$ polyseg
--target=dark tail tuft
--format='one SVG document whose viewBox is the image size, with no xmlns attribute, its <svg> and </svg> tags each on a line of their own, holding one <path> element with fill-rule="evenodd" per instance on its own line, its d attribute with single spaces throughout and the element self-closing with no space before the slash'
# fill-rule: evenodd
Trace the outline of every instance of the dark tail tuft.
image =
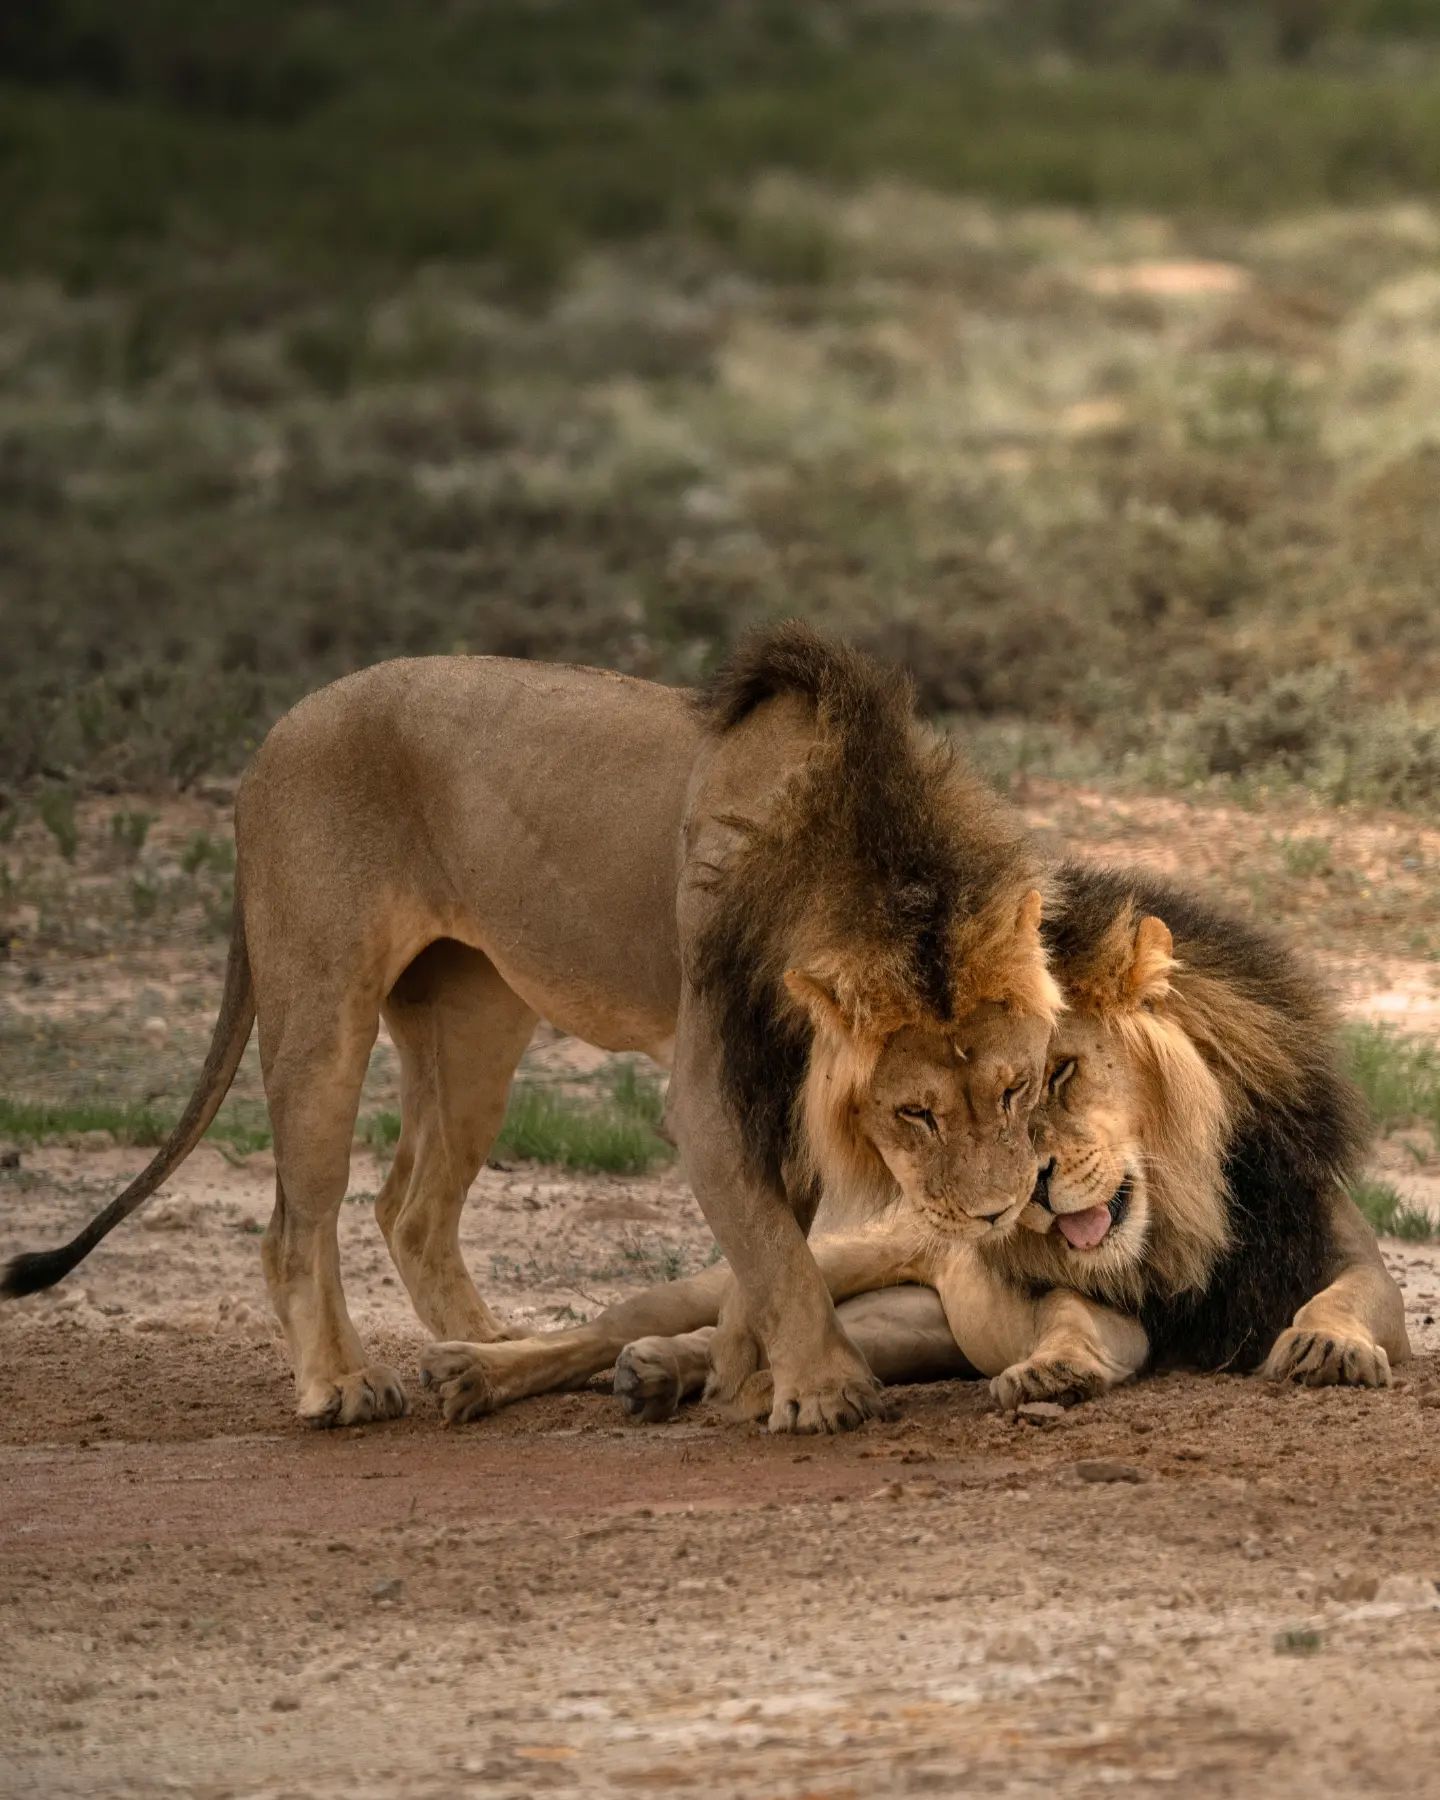
<svg viewBox="0 0 1440 1800">
<path fill-rule="evenodd" d="M 24 1253 L 11 1260 L 0 1274 L 0 1298 L 17 1298 L 45 1290 L 63 1279 L 85 1255 L 89 1245 L 72 1244 L 48 1251 Z"/>
<path fill-rule="evenodd" d="M 16 1298 L 43 1290 L 61 1280 L 116 1226 L 137 1209 L 188 1156 L 212 1122 L 238 1068 L 254 1019 L 254 999 L 240 905 L 237 899 L 222 1001 L 206 1062 L 182 1117 L 144 1170 L 133 1179 L 123 1193 L 101 1210 L 70 1243 L 49 1251 L 21 1254 L 0 1272 L 0 1298 Z"/>
</svg>

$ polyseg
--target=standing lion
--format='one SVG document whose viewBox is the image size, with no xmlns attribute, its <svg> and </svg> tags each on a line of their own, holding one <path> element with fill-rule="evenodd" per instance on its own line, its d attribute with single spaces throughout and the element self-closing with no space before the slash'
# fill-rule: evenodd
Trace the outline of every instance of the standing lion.
<svg viewBox="0 0 1440 1800">
<path fill-rule="evenodd" d="M 237 901 L 224 993 L 208 1059 L 182 1120 L 146 1170 L 66 1247 L 13 1261 L 3 1291 L 27 1294 L 60 1279 L 179 1166 L 214 1119 L 255 1021 L 275 1143 L 277 1198 L 262 1250 L 268 1285 L 290 1346 L 300 1417 L 323 1426 L 395 1416 L 407 1405 L 398 1376 L 370 1359 L 345 1309 L 336 1232 L 363 1078 L 382 1015 L 401 1057 L 402 1135 L 376 1213 L 422 1320 L 441 1338 L 489 1343 L 505 1335 L 466 1272 L 457 1243 L 460 1208 L 501 1124 L 511 1078 L 539 1017 L 606 1050 L 642 1050 L 673 1069 L 668 1115 L 696 1195 L 736 1275 L 739 1290 L 713 1351 L 718 1381 L 736 1388 L 763 1358 L 773 1375 L 772 1429 L 812 1431 L 853 1427 L 880 1405 L 875 1378 L 843 1332 L 805 1236 L 822 1187 L 879 1208 L 902 1196 L 937 1238 L 984 1241 L 1012 1227 L 1033 1188 L 1037 1164 L 1028 1133 L 1058 999 L 1040 937 L 1039 866 L 1015 819 L 915 714 L 905 681 L 793 624 L 755 638 L 700 696 L 596 671 L 485 657 L 387 662 L 311 695 L 273 728 L 246 774 L 236 803 Z"/>
</svg>

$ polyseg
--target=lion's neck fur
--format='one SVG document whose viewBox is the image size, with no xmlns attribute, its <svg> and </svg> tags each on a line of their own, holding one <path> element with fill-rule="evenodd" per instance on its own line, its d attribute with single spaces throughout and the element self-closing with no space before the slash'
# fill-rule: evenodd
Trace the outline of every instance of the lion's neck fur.
<svg viewBox="0 0 1440 1800">
<path fill-rule="evenodd" d="M 807 746 L 753 808 L 726 807 L 716 821 L 729 835 L 727 850 L 705 875 L 711 912 L 686 964 L 692 981 L 717 1011 L 725 1087 L 753 1160 L 771 1170 L 803 1161 L 828 1184 L 885 1195 L 894 1189 L 884 1166 L 856 1131 L 853 1101 L 888 1036 L 910 1024 L 951 1022 L 987 999 L 1051 1019 L 1061 1003 L 1038 942 L 1015 928 L 1026 894 L 1043 883 L 1042 867 L 1017 818 L 938 736 L 914 718 L 910 684 L 854 652 L 789 628 L 754 641 L 700 701 L 713 734 L 714 789 L 734 795 L 722 764 L 732 737 L 740 755 L 749 723 L 771 700 L 808 701 L 814 726 Z M 791 969 L 801 969 L 832 992 L 853 1042 L 824 1048 L 784 983 Z"/>
<path fill-rule="evenodd" d="M 1141 1011 L 1117 1019 L 1114 1027 L 1134 1057 L 1143 1096 L 1141 1141 L 1152 1222 L 1146 1253 L 1147 1284 L 1171 1295 L 1201 1289 L 1230 1238 L 1223 1163 L 1232 1113 L 1221 1084 L 1182 1025 L 1172 1017 Z"/>
</svg>

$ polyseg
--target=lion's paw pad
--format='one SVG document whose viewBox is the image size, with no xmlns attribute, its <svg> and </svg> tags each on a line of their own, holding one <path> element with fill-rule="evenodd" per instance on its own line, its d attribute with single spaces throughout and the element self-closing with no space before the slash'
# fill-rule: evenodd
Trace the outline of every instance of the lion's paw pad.
<svg viewBox="0 0 1440 1800">
<path fill-rule="evenodd" d="M 493 1383 L 485 1364 L 483 1346 L 450 1341 L 429 1345 L 421 1357 L 421 1378 L 423 1386 L 435 1390 L 446 1424 L 462 1423 L 494 1412 L 497 1404 Z"/>
<path fill-rule="evenodd" d="M 1387 1351 L 1371 1340 L 1293 1326 L 1280 1335 L 1263 1369 L 1269 1379 L 1314 1387 L 1334 1385 L 1388 1387 L 1392 1381 Z"/>
<path fill-rule="evenodd" d="M 329 1380 L 309 1383 L 298 1401 L 297 1412 L 301 1421 L 317 1428 L 345 1426 L 401 1417 L 408 1411 L 408 1404 L 404 1389 L 396 1372 L 384 1365 L 373 1364 Z"/>
<path fill-rule="evenodd" d="M 1072 1361 L 1034 1359 L 1011 1366 L 990 1382 L 990 1392 L 1005 1412 L 1013 1412 L 1022 1404 L 1045 1401 L 1067 1406 L 1078 1404 L 1101 1392 L 1105 1384 L 1102 1375 Z"/>
<path fill-rule="evenodd" d="M 662 1338 L 636 1341 L 623 1349 L 616 1361 L 613 1390 L 625 1416 L 640 1422 L 662 1422 L 674 1416 L 684 1397 L 680 1372 L 676 1359 Z"/>
</svg>

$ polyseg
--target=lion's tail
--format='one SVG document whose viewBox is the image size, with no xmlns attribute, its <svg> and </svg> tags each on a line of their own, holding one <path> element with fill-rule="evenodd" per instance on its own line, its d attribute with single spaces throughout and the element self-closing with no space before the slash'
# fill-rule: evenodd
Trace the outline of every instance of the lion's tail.
<svg viewBox="0 0 1440 1800">
<path fill-rule="evenodd" d="M 52 1250 L 22 1254 L 9 1262 L 0 1275 L 0 1297 L 13 1298 L 43 1290 L 57 1283 L 82 1261 L 103 1238 L 150 1197 L 194 1149 L 214 1119 L 238 1069 L 255 1017 L 254 995 L 240 904 L 237 896 L 221 1005 L 204 1068 L 180 1120 L 150 1163 L 122 1193 L 98 1213 L 69 1243 Z"/>
</svg>

